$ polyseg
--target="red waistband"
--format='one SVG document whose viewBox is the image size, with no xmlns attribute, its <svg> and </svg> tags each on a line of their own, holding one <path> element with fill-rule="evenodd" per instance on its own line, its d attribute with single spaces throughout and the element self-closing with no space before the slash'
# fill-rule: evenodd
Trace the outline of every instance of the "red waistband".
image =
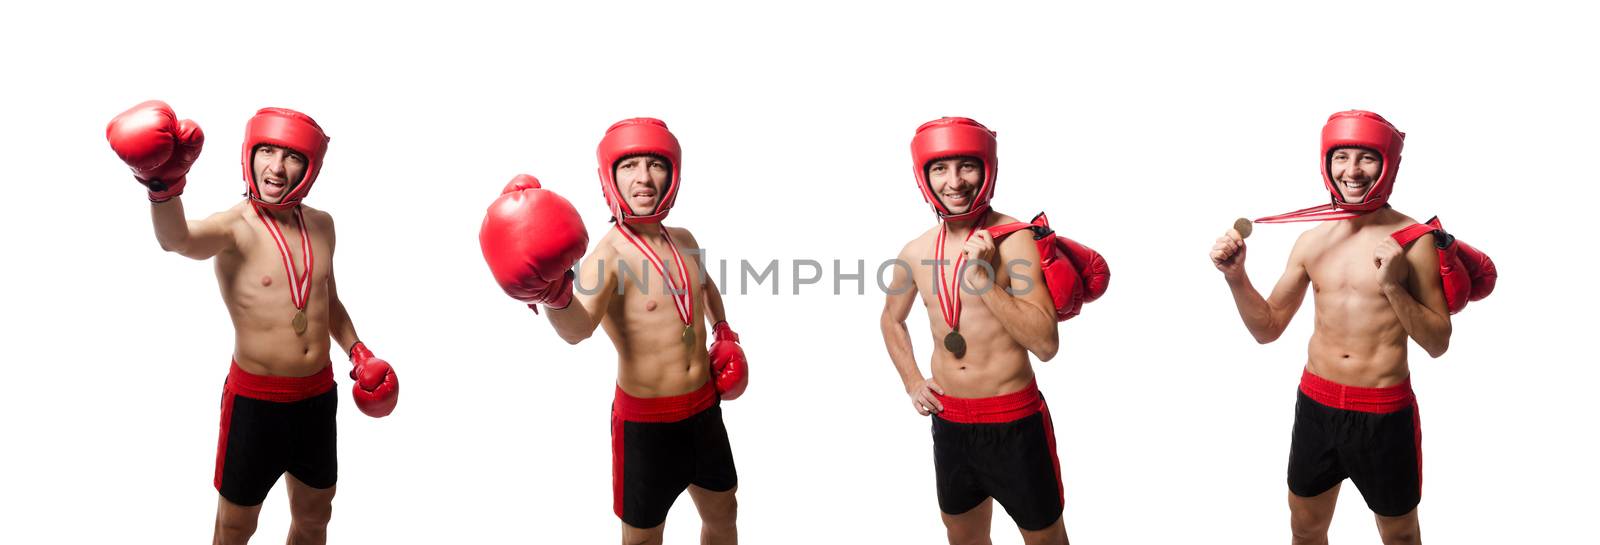
<svg viewBox="0 0 1600 545">
<path fill-rule="evenodd" d="M 260 400 L 278 402 L 295 402 L 325 393 L 334 387 L 335 383 L 330 365 L 311 375 L 303 377 L 290 377 L 257 375 L 248 372 L 239 367 L 236 362 L 231 362 L 225 389 L 239 395 Z"/>
<path fill-rule="evenodd" d="M 618 386 L 615 392 L 613 412 L 624 420 L 634 422 L 673 422 L 686 419 L 713 406 L 716 401 L 716 394 L 712 382 L 708 380 L 703 386 L 692 392 L 680 395 L 650 398 L 635 397 L 628 394 Z"/>
<path fill-rule="evenodd" d="M 1409 378 L 1394 386 L 1378 388 L 1349 386 L 1333 382 L 1318 376 L 1306 369 L 1303 373 L 1299 390 L 1315 401 L 1323 405 L 1340 409 L 1372 413 L 1389 413 L 1398 411 L 1415 405 L 1415 399 Z"/>
<path fill-rule="evenodd" d="M 944 406 L 938 416 L 944 420 L 960 423 L 1003 423 L 1017 420 L 1039 412 L 1043 406 L 1043 398 L 1034 380 L 1020 391 L 984 398 L 957 398 L 935 394 L 936 399 Z"/>
</svg>

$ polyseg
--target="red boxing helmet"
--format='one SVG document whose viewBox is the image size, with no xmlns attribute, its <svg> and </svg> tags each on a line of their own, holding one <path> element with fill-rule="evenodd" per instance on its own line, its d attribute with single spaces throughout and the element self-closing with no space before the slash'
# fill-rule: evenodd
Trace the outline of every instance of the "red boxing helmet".
<svg viewBox="0 0 1600 545">
<path fill-rule="evenodd" d="M 1322 130 L 1321 155 L 1322 173 L 1326 187 L 1331 193 L 1335 207 L 1346 210 L 1366 212 L 1385 206 L 1393 186 L 1401 157 L 1405 134 L 1376 113 L 1359 110 L 1351 110 L 1332 114 Z M 1346 147 L 1356 147 L 1370 149 L 1380 154 L 1382 161 L 1382 170 L 1378 179 L 1368 190 L 1361 203 L 1346 203 L 1331 177 L 1329 159 L 1332 150 Z"/>
<path fill-rule="evenodd" d="M 1331 195 L 1331 202 L 1287 213 L 1255 219 L 1260 223 L 1282 223 L 1339 220 L 1357 217 L 1386 206 L 1394 183 L 1401 157 L 1405 134 L 1376 113 L 1360 110 L 1348 110 L 1331 115 L 1323 129 L 1320 150 L 1321 171 L 1325 186 Z M 1330 174 L 1330 157 L 1333 150 L 1347 147 L 1365 148 L 1377 152 L 1382 159 L 1382 170 L 1377 180 L 1368 189 L 1362 201 L 1358 203 L 1346 203 Z"/>
<path fill-rule="evenodd" d="M 330 139 L 313 119 L 297 111 L 281 108 L 262 108 L 247 123 L 241 159 L 249 199 L 258 205 L 273 209 L 282 210 L 298 206 L 318 176 Z M 307 162 L 304 178 L 290 189 L 278 203 L 269 203 L 262 200 L 253 172 L 252 161 L 254 149 L 261 145 L 273 145 L 294 151 L 304 156 Z"/>
<path fill-rule="evenodd" d="M 914 171 L 920 189 L 925 199 L 941 219 L 947 221 L 960 221 L 974 218 L 989 209 L 989 201 L 993 194 L 997 172 L 997 154 L 996 133 L 973 119 L 961 117 L 945 117 L 919 125 L 911 144 Z M 985 174 L 968 211 L 958 214 L 951 214 L 933 192 L 927 179 L 927 169 L 930 162 L 955 157 L 976 157 L 983 163 Z"/>
<path fill-rule="evenodd" d="M 662 120 L 651 118 L 631 118 L 616 123 L 608 128 L 597 149 L 599 178 L 606 201 L 617 221 L 629 224 L 660 222 L 665 218 L 673 205 L 681 182 L 681 149 L 678 141 Z M 651 155 L 663 158 L 671 165 L 671 175 L 666 187 L 651 213 L 644 215 L 634 215 L 618 192 L 614 177 L 615 165 L 624 158 L 639 155 Z"/>
</svg>

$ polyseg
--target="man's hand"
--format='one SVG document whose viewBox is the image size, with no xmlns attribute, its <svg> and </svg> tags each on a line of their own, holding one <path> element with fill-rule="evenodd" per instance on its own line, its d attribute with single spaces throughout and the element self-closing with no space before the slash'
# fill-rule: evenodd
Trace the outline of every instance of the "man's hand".
<svg viewBox="0 0 1600 545">
<path fill-rule="evenodd" d="M 1235 229 L 1230 229 L 1217 239 L 1210 253 L 1210 258 L 1215 267 L 1224 274 L 1225 278 L 1232 280 L 1242 278 L 1245 272 L 1246 245 L 1241 234 Z"/>
<path fill-rule="evenodd" d="M 931 378 L 922 380 L 907 391 L 915 408 L 920 415 L 925 416 L 942 412 L 943 406 L 933 394 L 944 395 L 944 389 Z"/>
<path fill-rule="evenodd" d="M 984 229 L 979 229 L 970 238 L 965 241 L 962 251 L 966 259 L 962 273 L 964 289 L 979 293 L 983 290 L 990 288 L 993 283 L 992 274 L 992 259 L 996 252 L 994 240 L 990 233 Z"/>
<path fill-rule="evenodd" d="M 1378 245 L 1375 251 L 1374 261 L 1377 271 L 1377 280 L 1380 288 L 1391 288 L 1402 287 L 1407 267 L 1404 258 L 1404 249 L 1391 237 L 1385 237 Z"/>
</svg>

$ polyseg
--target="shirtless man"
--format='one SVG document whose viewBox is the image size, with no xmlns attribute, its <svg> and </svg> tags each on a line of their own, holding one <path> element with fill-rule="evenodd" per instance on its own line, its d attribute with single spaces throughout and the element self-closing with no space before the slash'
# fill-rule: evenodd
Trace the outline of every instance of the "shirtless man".
<svg viewBox="0 0 1600 545">
<path fill-rule="evenodd" d="M 531 177 L 518 176 L 491 209 L 480 236 L 486 259 L 505 292 L 535 308 L 545 304 L 548 319 L 562 339 L 576 345 L 602 326 L 618 352 L 618 373 L 612 419 L 614 513 L 622 520 L 622 542 L 628 544 L 661 543 L 666 515 L 686 487 L 702 518 L 702 544 L 736 544 L 737 476 L 719 401 L 737 398 L 746 386 L 745 358 L 735 333 L 729 328 L 718 289 L 704 273 L 696 240 L 689 230 L 662 225 L 681 187 L 681 151 L 677 140 L 660 120 L 635 117 L 609 127 L 598 148 L 600 183 L 616 225 L 602 237 L 576 274 L 579 293 L 573 294 L 574 274 L 568 270 L 582 252 L 588 236 L 571 205 L 543 189 Z M 708 352 L 705 342 L 708 320 L 715 339 Z"/>
<path fill-rule="evenodd" d="M 881 320 L 885 344 L 914 407 L 920 415 L 931 415 L 938 497 L 950 544 L 989 543 L 994 498 L 998 500 L 1017 524 L 1026 544 L 1068 543 L 1062 519 L 1064 501 L 1051 416 L 1038 389 L 1028 354 L 1049 362 L 1059 349 L 1053 301 L 1044 286 L 1038 248 L 1029 236 L 1011 236 L 996 244 L 986 229 L 1018 220 L 990 210 L 997 166 L 995 133 L 970 118 L 942 118 L 919 126 L 911 147 L 917 182 L 942 223 L 906 244 L 900 254 Z M 935 343 L 931 378 L 925 378 L 918 367 L 905 321 L 918 294 L 922 297 Z"/>
<path fill-rule="evenodd" d="M 1420 543 L 1417 511 L 1421 488 L 1420 423 L 1409 379 L 1407 338 L 1412 339 L 1435 359 L 1447 350 L 1451 330 L 1432 233 L 1403 249 L 1389 234 L 1417 222 L 1386 205 L 1401 157 L 1404 135 L 1376 113 L 1349 110 L 1331 116 L 1322 133 L 1323 178 L 1332 198 L 1332 204 L 1261 220 L 1269 222 L 1331 220 L 1303 233 L 1293 247 L 1287 267 L 1268 299 L 1252 286 L 1245 269 L 1246 248 L 1240 233 L 1232 228 L 1217 240 L 1209 256 L 1228 284 L 1246 327 L 1260 344 L 1278 339 L 1300 306 L 1309 284 L 1315 294 L 1315 325 L 1299 390 L 1288 471 L 1289 501 L 1294 544 L 1325 543 L 1341 482 L 1350 477 L 1375 515 L 1383 543 Z"/>
<path fill-rule="evenodd" d="M 162 248 L 199 261 L 215 257 L 215 272 L 235 330 L 235 351 L 224 389 L 214 485 L 219 492 L 214 544 L 246 543 L 255 530 L 262 502 L 281 474 L 287 472 L 291 518 L 288 544 L 324 544 L 337 473 L 335 412 L 338 400 L 329 355 L 329 335 L 352 357 L 353 400 L 365 414 L 378 418 L 390 414 L 398 400 L 398 381 L 389 363 L 374 356 L 359 340 L 348 313 L 337 296 L 333 274 L 334 224 L 330 214 L 299 204 L 317 178 L 328 141 L 320 127 L 306 115 L 282 108 L 263 108 L 247 123 L 242 158 L 247 199 L 202 220 L 186 220 L 180 196 L 187 172 L 200 153 L 204 137 L 198 126 L 189 120 L 178 121 L 168 104 L 149 100 L 115 117 L 107 127 L 107 141 L 149 191 L 155 235 Z"/>
</svg>

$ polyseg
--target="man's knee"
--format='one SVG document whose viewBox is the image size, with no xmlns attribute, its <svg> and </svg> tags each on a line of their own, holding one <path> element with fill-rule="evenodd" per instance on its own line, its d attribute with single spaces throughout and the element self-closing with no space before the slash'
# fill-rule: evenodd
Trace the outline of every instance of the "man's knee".
<svg viewBox="0 0 1600 545">
<path fill-rule="evenodd" d="M 952 545 L 987 545 L 991 543 L 990 529 L 986 525 L 956 522 L 946 524 L 948 541 Z"/>
<path fill-rule="evenodd" d="M 1380 533 L 1382 541 L 1385 545 L 1399 545 L 1420 543 L 1420 533 L 1417 528 L 1413 527 L 1408 528 L 1392 529 L 1381 529 Z"/>
<path fill-rule="evenodd" d="M 622 542 L 625 545 L 652 545 L 662 543 L 664 524 L 651 528 L 645 529 L 634 527 L 623 523 Z"/>
<path fill-rule="evenodd" d="M 315 500 L 294 502 L 291 506 L 291 517 L 293 526 L 299 531 L 320 531 L 326 528 L 330 521 L 332 512 L 331 497 L 326 500 L 319 499 Z"/>
<path fill-rule="evenodd" d="M 991 545 L 992 542 L 987 532 L 980 532 L 965 530 L 959 532 L 952 528 L 947 531 L 948 542 L 952 545 Z"/>
<path fill-rule="evenodd" d="M 719 527 L 731 527 L 736 524 L 738 507 L 737 499 L 730 494 L 724 499 L 720 498 L 716 501 L 710 503 L 702 513 L 703 525 Z"/>
<path fill-rule="evenodd" d="M 219 513 L 216 528 L 216 541 L 219 545 L 246 544 L 255 531 L 257 526 L 256 517 L 239 515 L 231 516 Z"/>
<path fill-rule="evenodd" d="M 1411 513 L 1397 517 L 1390 517 L 1378 516 L 1380 537 L 1383 543 L 1387 545 L 1408 544 L 1420 543 L 1420 530 L 1414 509 Z"/>
<path fill-rule="evenodd" d="M 1294 538 L 1298 541 L 1317 541 L 1326 536 L 1331 524 L 1331 518 L 1315 510 L 1309 509 L 1291 509 L 1291 530 Z"/>
</svg>

